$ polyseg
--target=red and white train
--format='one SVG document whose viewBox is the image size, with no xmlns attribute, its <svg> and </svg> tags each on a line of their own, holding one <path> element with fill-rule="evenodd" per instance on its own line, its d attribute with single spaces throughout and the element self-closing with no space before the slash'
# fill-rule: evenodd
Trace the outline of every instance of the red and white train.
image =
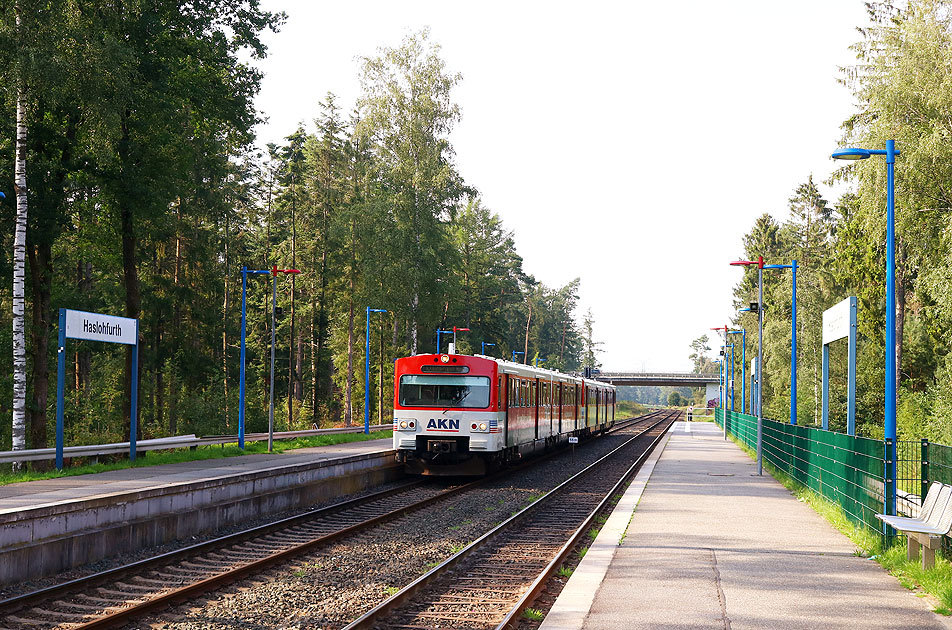
<svg viewBox="0 0 952 630">
<path fill-rule="evenodd" d="M 480 475 L 531 452 L 566 442 L 572 436 L 582 437 L 601 432 L 613 425 L 615 417 L 615 386 L 481 355 L 427 354 L 398 359 L 395 364 L 395 386 L 393 442 L 399 461 L 405 462 L 408 473 L 437 475 Z"/>
</svg>

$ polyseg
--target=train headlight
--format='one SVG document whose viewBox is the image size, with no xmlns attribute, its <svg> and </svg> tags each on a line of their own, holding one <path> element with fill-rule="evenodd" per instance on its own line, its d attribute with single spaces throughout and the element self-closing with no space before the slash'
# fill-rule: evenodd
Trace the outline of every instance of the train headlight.
<svg viewBox="0 0 952 630">
<path fill-rule="evenodd" d="M 396 420 L 395 425 L 396 429 L 402 431 L 415 431 L 415 420 L 404 419 L 402 420 Z"/>
<path fill-rule="evenodd" d="M 489 428 L 488 427 L 486 423 L 480 423 L 479 426 L 479 430 L 481 431 L 485 431 Z"/>
</svg>

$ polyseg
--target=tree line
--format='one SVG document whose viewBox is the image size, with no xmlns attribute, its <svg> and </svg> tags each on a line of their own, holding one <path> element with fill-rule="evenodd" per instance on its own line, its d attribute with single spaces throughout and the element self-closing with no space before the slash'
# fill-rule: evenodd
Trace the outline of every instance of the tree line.
<svg viewBox="0 0 952 630">
<path fill-rule="evenodd" d="M 282 141 L 256 149 L 253 129 L 261 119 L 252 102 L 263 78 L 253 63 L 266 55 L 261 34 L 278 30 L 285 16 L 262 9 L 257 0 L 97 2 L 15 0 L 3 2 L 0 41 L 7 128 L 18 132 L 0 139 L 0 170 L 16 174 L 0 216 L 0 231 L 6 240 L 0 272 L 14 282 L 0 287 L 0 344 L 14 360 L 0 363 L 0 409 L 13 422 L 0 424 L 0 449 L 49 446 L 54 401 L 56 312 L 63 307 L 140 319 L 139 412 L 141 436 L 235 433 L 237 422 L 242 269 L 298 268 L 302 273 L 276 276 L 277 302 L 272 304 L 272 276 L 248 275 L 246 430 L 266 430 L 269 389 L 270 314 L 276 311 L 276 427 L 282 430 L 351 422 L 363 415 L 365 336 L 370 334 L 372 420 L 387 423 L 393 360 L 405 354 L 436 351 L 436 331 L 457 326 L 471 329 L 457 338 L 459 352 L 486 352 L 568 371 L 598 363 L 590 316 L 575 321 L 579 280 L 551 288 L 525 273 L 511 233 L 458 170 L 449 136 L 461 115 L 452 93 L 462 76 L 449 70 L 426 29 L 359 61 L 361 96 L 347 112 L 331 92 L 316 105 L 312 124 L 302 125 Z M 129 436 L 130 349 L 72 339 L 67 346 L 66 428 L 68 444 L 121 440 Z M 367 331 L 366 307 L 387 310 L 373 315 Z"/>
<path fill-rule="evenodd" d="M 948 80 L 952 54 L 952 5 L 934 0 L 911 0 L 901 10 L 888 1 L 868 2 L 869 24 L 859 30 L 861 38 L 854 46 L 857 64 L 843 69 L 840 81 L 855 96 L 858 111 L 842 123 L 843 135 L 830 145 L 883 149 L 887 139 L 895 139 L 901 154 L 896 161 L 896 297 L 898 412 L 899 439 L 926 438 L 952 444 L 952 263 L 952 86 Z M 822 312 L 849 295 L 858 297 L 857 433 L 881 439 L 884 419 L 886 168 L 884 160 L 875 158 L 851 163 L 835 172 L 833 181 L 853 182 L 853 189 L 832 203 L 821 195 L 811 175 L 791 193 L 785 221 L 764 213 L 744 236 L 744 258 L 787 264 L 797 259 L 797 395 L 799 424 L 820 424 L 821 411 Z M 764 414 L 781 421 L 788 417 L 790 401 L 791 271 L 764 271 Z M 846 342 L 831 345 L 830 428 L 846 430 Z M 739 309 L 757 301 L 757 269 L 748 267 L 734 291 L 734 305 Z M 757 356 L 757 315 L 746 313 L 738 315 L 734 325 L 747 329 L 748 357 Z M 736 363 L 741 349 L 735 339 Z"/>
</svg>

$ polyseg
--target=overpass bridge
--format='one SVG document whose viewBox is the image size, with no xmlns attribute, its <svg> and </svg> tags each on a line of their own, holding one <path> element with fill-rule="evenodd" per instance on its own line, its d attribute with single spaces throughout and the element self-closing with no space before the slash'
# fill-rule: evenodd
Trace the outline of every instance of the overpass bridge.
<svg viewBox="0 0 952 630">
<path fill-rule="evenodd" d="M 718 373 L 694 373 L 672 372 L 657 373 L 637 372 L 609 372 L 603 371 L 593 375 L 591 379 L 620 386 L 663 386 L 686 387 L 704 387 L 712 384 L 716 386 L 719 382 L 720 378 Z"/>
</svg>

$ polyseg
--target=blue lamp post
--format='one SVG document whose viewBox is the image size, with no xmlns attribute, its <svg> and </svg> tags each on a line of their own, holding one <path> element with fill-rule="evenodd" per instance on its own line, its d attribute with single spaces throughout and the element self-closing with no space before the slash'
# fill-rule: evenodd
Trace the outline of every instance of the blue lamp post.
<svg viewBox="0 0 952 630">
<path fill-rule="evenodd" d="M 721 348 L 721 355 L 725 357 L 725 361 L 721 367 L 719 367 L 719 382 L 720 406 L 726 410 L 727 369 L 726 356 L 726 348 L 727 342 L 726 331 L 729 329 L 725 326 L 721 326 L 723 327 L 711 328 L 712 331 L 721 332 L 723 333 L 723 342 Z"/>
<path fill-rule="evenodd" d="M 725 391 L 728 397 L 730 410 L 734 412 L 734 393 L 733 389 L 734 375 L 734 344 L 728 344 L 724 346 L 727 352 L 729 348 L 729 354 L 725 358 L 727 363 L 725 365 Z M 729 365 L 729 377 L 727 377 L 728 367 Z"/>
<path fill-rule="evenodd" d="M 546 361 L 543 359 L 539 359 L 541 358 L 536 357 L 534 361 L 534 366 L 537 367 L 538 367 L 540 363 L 544 363 Z"/>
<path fill-rule="evenodd" d="M 374 309 L 366 306 L 365 353 L 365 398 L 364 413 L 365 419 L 364 433 L 369 435 L 369 418 L 370 414 L 369 410 L 370 398 L 370 378 L 369 374 L 370 362 L 370 351 L 369 347 L 370 327 L 370 313 L 386 313 L 387 309 Z"/>
<path fill-rule="evenodd" d="M 746 383 L 746 332 L 745 328 L 740 330 L 734 330 L 728 331 L 728 334 L 742 334 L 742 386 L 741 409 L 741 413 L 745 413 Z M 741 309 L 745 311 L 750 309 Z"/>
<path fill-rule="evenodd" d="M 886 268 L 885 381 L 885 415 L 884 438 L 886 447 L 884 512 L 889 515 L 896 515 L 896 410 L 897 390 L 896 369 L 896 323 L 895 272 L 895 242 L 894 171 L 895 157 L 901 153 L 895 147 L 895 140 L 887 140 L 885 150 L 870 150 L 859 148 L 848 148 L 835 151 L 831 157 L 835 159 L 856 160 L 867 159 L 873 155 L 885 155 L 887 165 L 887 203 Z"/>
<path fill-rule="evenodd" d="M 516 362 L 517 359 L 516 355 L 523 355 L 526 353 L 519 351 L 513 351 L 512 354 L 512 362 Z"/>
<path fill-rule="evenodd" d="M 443 330 L 439 329 L 436 331 L 437 337 L 437 343 L 436 350 L 438 355 L 441 351 L 441 334 L 449 334 L 453 332 L 452 330 Z"/>
<path fill-rule="evenodd" d="M 482 342 L 481 343 L 481 350 L 480 354 L 486 357 L 485 353 L 485 349 L 488 345 L 489 346 L 491 347 L 497 345 L 493 343 L 488 343 L 484 341 Z"/>
<path fill-rule="evenodd" d="M 239 448 L 244 448 L 244 427 L 245 387 L 246 378 L 245 373 L 246 345 L 246 298 L 247 274 L 258 275 L 270 274 L 272 270 L 250 270 L 243 266 L 241 270 L 242 278 L 241 328 L 240 333 L 240 371 L 239 394 L 238 442 Z"/>
<path fill-rule="evenodd" d="M 791 335 L 791 391 L 790 398 L 791 402 L 790 413 L 790 425 L 797 425 L 797 394 L 796 343 L 796 276 L 798 265 L 796 260 L 792 260 L 791 264 L 787 265 L 780 264 L 776 265 L 765 265 L 763 269 L 784 269 L 788 268 L 792 270 L 792 296 Z"/>
</svg>

